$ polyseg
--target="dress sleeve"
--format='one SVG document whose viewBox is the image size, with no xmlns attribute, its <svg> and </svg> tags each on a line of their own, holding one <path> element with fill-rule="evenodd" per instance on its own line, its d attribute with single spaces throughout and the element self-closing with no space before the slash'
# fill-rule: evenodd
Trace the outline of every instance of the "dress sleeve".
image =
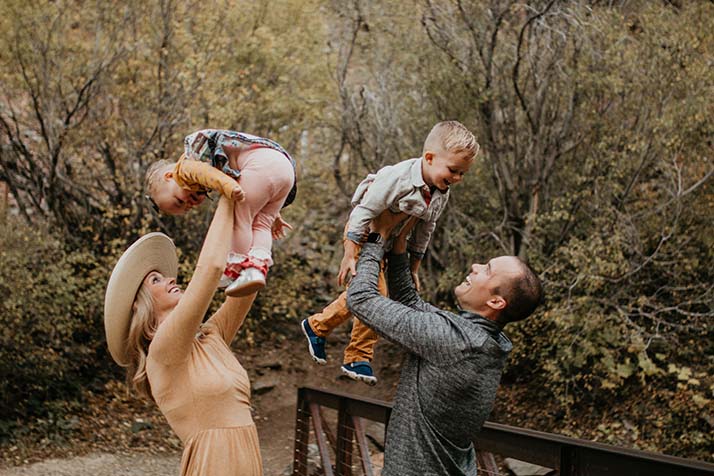
<svg viewBox="0 0 714 476">
<path fill-rule="evenodd" d="M 207 311 L 224 268 L 230 240 L 225 238 L 231 234 L 233 223 L 233 203 L 225 198 L 221 198 L 203 244 L 194 273 L 185 291 L 176 306 L 159 326 L 148 350 L 154 359 L 165 364 L 174 364 L 185 360 L 189 357 L 195 336 Z"/>
<path fill-rule="evenodd" d="M 238 298 L 228 297 L 212 317 L 207 321 L 207 325 L 213 326 L 227 344 L 230 345 L 236 334 L 244 322 L 245 318 L 251 307 L 257 294 L 247 296 Z"/>
</svg>

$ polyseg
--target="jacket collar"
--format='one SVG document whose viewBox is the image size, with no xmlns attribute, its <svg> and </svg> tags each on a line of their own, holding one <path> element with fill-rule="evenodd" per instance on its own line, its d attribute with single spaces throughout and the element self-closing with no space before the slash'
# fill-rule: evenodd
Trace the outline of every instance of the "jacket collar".
<svg viewBox="0 0 714 476">
<path fill-rule="evenodd" d="M 459 311 L 459 315 L 464 318 L 469 320 L 476 321 L 481 325 L 496 333 L 500 333 L 502 330 L 502 326 L 495 321 L 487 319 L 479 314 L 461 309 Z"/>
<path fill-rule="evenodd" d="M 422 166 L 423 158 L 418 158 L 420 159 L 415 160 L 411 167 L 411 181 L 413 186 L 419 188 L 424 187 L 426 184 L 423 178 L 422 170 Z"/>
<path fill-rule="evenodd" d="M 410 175 L 411 182 L 414 187 L 419 188 L 428 187 L 424 180 L 422 172 L 422 166 L 423 158 L 417 158 L 411 166 Z M 441 190 L 434 188 L 432 195 L 432 200 L 437 197 L 441 195 L 441 196 L 449 197 L 450 190 L 443 192 Z"/>
</svg>

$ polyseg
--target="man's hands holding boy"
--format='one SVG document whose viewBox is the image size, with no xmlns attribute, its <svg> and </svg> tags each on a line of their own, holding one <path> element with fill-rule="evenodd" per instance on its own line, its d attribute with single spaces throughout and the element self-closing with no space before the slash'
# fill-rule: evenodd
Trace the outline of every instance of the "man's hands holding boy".
<svg viewBox="0 0 714 476">
<path fill-rule="evenodd" d="M 381 235 L 386 240 L 392 233 L 395 227 L 407 220 L 399 234 L 394 239 L 392 249 L 392 253 L 397 254 L 402 254 L 407 252 L 407 239 L 417 222 L 417 217 L 408 217 L 404 212 L 396 214 L 386 211 L 379 215 L 372 223 L 373 229 Z M 411 266 L 411 274 L 417 291 L 421 290 L 420 282 L 418 271 L 420 260 L 412 260 Z"/>
<path fill-rule="evenodd" d="M 340 265 L 338 276 L 338 286 L 346 285 L 349 280 L 356 275 L 356 270 L 357 256 L 359 249 L 359 245 L 349 239 L 345 238 L 344 243 L 344 255 Z"/>
<path fill-rule="evenodd" d="M 392 253 L 399 254 L 406 252 L 406 244 L 407 238 L 411 232 L 417 221 L 417 217 L 410 217 L 404 212 L 396 213 L 386 210 L 372 220 L 371 227 L 374 231 L 380 234 L 385 241 L 390 237 L 394 229 L 402 222 L 407 221 L 398 235 L 394 239 Z"/>
<path fill-rule="evenodd" d="M 398 236 L 394 237 L 392 252 L 398 254 L 406 253 L 406 246 L 407 238 L 411 232 L 417 221 L 417 217 L 411 217 L 403 212 L 396 213 L 386 210 L 372 220 L 370 227 L 372 231 L 379 233 L 382 237 L 384 241 L 388 240 L 395 228 L 400 224 L 407 220 Z M 360 248 L 358 244 L 348 239 L 344 239 L 344 246 L 345 250 L 338 275 L 338 285 L 347 284 L 348 280 L 356 275 L 357 256 Z M 417 290 L 421 289 L 417 272 L 418 265 L 412 268 L 412 274 Z"/>
</svg>

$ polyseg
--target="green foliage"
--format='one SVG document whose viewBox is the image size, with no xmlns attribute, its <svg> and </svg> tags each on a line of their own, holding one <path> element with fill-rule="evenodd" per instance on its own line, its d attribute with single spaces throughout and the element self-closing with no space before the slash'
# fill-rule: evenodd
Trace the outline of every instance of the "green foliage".
<svg viewBox="0 0 714 476">
<path fill-rule="evenodd" d="M 13 221 L 3 222 L 2 261 L 2 398 L 5 422 L 44 413 L 44 400 L 71 398 L 86 377 L 110 366 L 101 334 L 102 295 L 108 271 L 128 242 L 157 228 L 172 236 L 180 250 L 182 283 L 189 278 L 212 211 L 210 205 L 179 218 L 150 215 L 140 187 L 144 168 L 155 159 L 176 157 L 185 134 L 202 127 L 230 127 L 275 138 L 296 156 L 300 167 L 298 200 L 282 213 L 296 230 L 274 249 L 276 262 L 239 338 L 256 345 L 293 336 L 299 320 L 336 297 L 335 274 L 342 252 L 340 240 L 354 185 L 379 167 L 419 155 L 428 130 L 439 120 L 458 119 L 476 132 L 483 151 L 462 185 L 454 186 L 449 207 L 439 223 L 421 272 L 427 299 L 453 306 L 452 290 L 470 263 L 502 254 L 519 254 L 542 273 L 548 300 L 534 317 L 507 329 L 515 347 L 505 380 L 528 386 L 528 401 L 553 402 L 566 418 L 542 428 L 579 434 L 578 420 L 594 412 L 603 416 L 590 435 L 606 441 L 710 459 L 714 363 L 713 331 L 714 193 L 712 178 L 714 6 L 711 2 L 670 2 L 429 1 L 331 2 L 286 0 L 230 3 L 198 9 L 190 2 L 157 3 L 131 1 L 116 5 L 44 2 L 29 5 L 13 0 L 0 6 L 0 79 L 6 94 L 0 106 L 0 179 L 12 185 L 16 208 L 29 223 L 52 224 L 44 237 Z M 629 424 L 607 411 L 614 401 L 628 412 Z M 17 394 L 27 403 L 8 405 Z"/>
<path fill-rule="evenodd" d="M 17 422 L 33 417 L 46 415 L 56 404 L 77 398 L 82 385 L 97 378 L 98 357 L 106 354 L 99 343 L 103 342 L 100 317 L 103 304 L 104 269 L 90 252 L 65 252 L 60 242 L 48 235 L 48 231 L 33 230 L 17 220 L 11 218 L 0 221 L 0 383 L 0 419 L 1 437 L 7 436 L 7 431 Z"/>
</svg>

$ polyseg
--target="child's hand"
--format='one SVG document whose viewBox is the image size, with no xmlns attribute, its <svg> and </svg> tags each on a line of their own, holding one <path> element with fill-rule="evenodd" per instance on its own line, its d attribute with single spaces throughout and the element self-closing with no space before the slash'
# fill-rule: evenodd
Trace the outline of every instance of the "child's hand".
<svg viewBox="0 0 714 476">
<path fill-rule="evenodd" d="M 356 265 L 357 261 L 355 257 L 350 255 L 346 253 L 342 260 L 338 276 L 338 286 L 346 285 L 356 274 Z"/>
<path fill-rule="evenodd" d="M 293 230 L 293 227 L 287 222 L 283 220 L 280 214 L 279 214 L 273 223 L 271 231 L 272 233 L 272 238 L 275 240 L 284 238 L 287 234 L 286 229 Z"/>
<path fill-rule="evenodd" d="M 232 191 L 231 195 L 231 199 L 235 202 L 241 202 L 245 199 L 245 195 L 243 190 L 241 186 L 236 184 Z"/>
</svg>

